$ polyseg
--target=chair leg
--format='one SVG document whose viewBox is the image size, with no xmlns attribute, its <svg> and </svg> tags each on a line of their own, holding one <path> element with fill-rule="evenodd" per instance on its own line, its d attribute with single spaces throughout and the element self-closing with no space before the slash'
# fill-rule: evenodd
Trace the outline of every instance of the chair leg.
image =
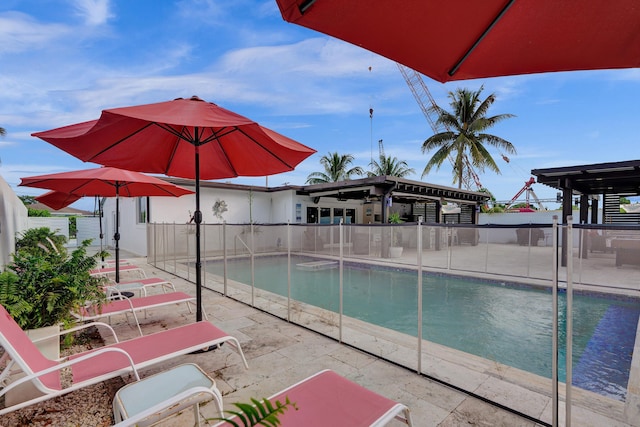
<svg viewBox="0 0 640 427">
<path fill-rule="evenodd" d="M 194 419 L 195 425 L 197 425 L 199 427 L 201 426 L 201 418 L 199 408 L 199 403 L 195 403 L 193 406 L 194 415 Z"/>
</svg>

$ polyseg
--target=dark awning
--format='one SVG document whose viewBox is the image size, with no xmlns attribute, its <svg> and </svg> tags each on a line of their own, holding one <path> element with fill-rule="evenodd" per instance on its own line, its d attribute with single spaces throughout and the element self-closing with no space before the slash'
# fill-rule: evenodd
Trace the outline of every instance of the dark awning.
<svg viewBox="0 0 640 427">
<path fill-rule="evenodd" d="M 355 199 L 361 200 L 370 199 L 378 199 L 385 195 L 390 195 L 396 201 L 403 203 L 423 202 L 427 200 L 444 200 L 470 204 L 483 204 L 491 197 L 486 193 L 470 191 L 389 176 L 378 176 L 369 178 L 357 179 L 345 181 L 305 186 L 298 190 L 298 194 L 302 194 L 314 197 L 332 197 L 340 200 Z"/>
<path fill-rule="evenodd" d="M 535 169 L 530 172 L 537 177 L 537 182 L 542 183 L 559 190 L 570 189 L 575 193 L 586 195 L 613 194 L 626 195 L 640 195 L 640 160 L 625 161 L 543 169 Z"/>
</svg>

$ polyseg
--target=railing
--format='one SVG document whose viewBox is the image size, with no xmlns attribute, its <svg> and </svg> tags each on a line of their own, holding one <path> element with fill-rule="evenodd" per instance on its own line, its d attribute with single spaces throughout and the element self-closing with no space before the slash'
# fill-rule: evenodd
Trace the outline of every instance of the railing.
<svg viewBox="0 0 640 427">
<path fill-rule="evenodd" d="M 475 227 L 451 224 L 351 225 L 263 224 L 251 226 L 227 224 L 203 225 L 203 286 L 261 310 L 313 330 L 481 398 L 495 402 L 537 422 L 550 425 L 577 423 L 590 413 L 633 425 L 639 425 L 640 383 L 638 327 L 640 268 L 640 227 L 617 228 L 562 224 L 548 224 Z M 152 224 L 149 235 L 149 262 L 160 268 L 195 282 L 191 225 Z M 629 386 L 605 374 L 616 369 L 628 370 Z M 616 357 L 600 358 L 603 348 Z M 564 412 L 558 410 L 560 400 L 566 401 Z M 237 251 L 237 241 L 249 252 Z"/>
</svg>

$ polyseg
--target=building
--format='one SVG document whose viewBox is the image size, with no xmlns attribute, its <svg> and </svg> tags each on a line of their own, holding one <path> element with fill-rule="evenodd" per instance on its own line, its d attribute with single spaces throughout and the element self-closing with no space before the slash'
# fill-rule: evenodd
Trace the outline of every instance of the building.
<svg viewBox="0 0 640 427">
<path fill-rule="evenodd" d="M 388 176 L 379 176 L 333 183 L 302 186 L 290 185 L 275 187 L 262 187 L 207 181 L 201 182 L 200 203 L 204 224 L 225 222 L 236 224 L 261 223 L 315 223 L 336 224 L 342 221 L 346 224 L 386 223 L 391 212 L 398 212 L 404 221 L 409 222 L 477 224 L 480 205 L 484 204 L 490 197 L 486 194 Z M 142 255 L 146 255 L 146 223 L 190 223 L 195 209 L 195 195 L 187 195 L 177 199 L 169 197 L 135 198 L 120 198 L 120 248 Z M 115 221 L 115 199 L 109 198 L 104 205 L 105 233 L 108 245 L 113 246 L 113 233 Z M 163 178 L 169 182 L 188 188 L 194 188 L 194 181 L 180 178 Z"/>
</svg>

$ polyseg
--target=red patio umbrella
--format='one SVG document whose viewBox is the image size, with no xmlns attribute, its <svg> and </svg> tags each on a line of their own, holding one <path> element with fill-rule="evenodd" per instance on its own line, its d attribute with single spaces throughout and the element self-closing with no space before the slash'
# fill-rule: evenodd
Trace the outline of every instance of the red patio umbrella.
<svg viewBox="0 0 640 427">
<path fill-rule="evenodd" d="M 196 201 L 194 218 L 196 225 L 196 276 L 197 320 L 202 320 L 201 295 L 200 225 L 202 221 L 199 193 L 200 179 L 218 179 L 242 176 L 265 176 L 293 170 L 295 166 L 316 151 L 238 114 L 196 97 L 188 99 L 179 98 L 171 101 L 135 106 L 103 110 L 100 119 L 32 134 L 85 161 L 144 172 L 161 173 L 172 176 L 195 179 Z"/>
<path fill-rule="evenodd" d="M 284 20 L 315 30 L 362 47 L 405 65 L 440 82 L 478 78 L 559 71 L 640 67 L 640 3 L 636 0 L 435 0 L 378 1 L 362 0 L 276 0 Z"/>
<path fill-rule="evenodd" d="M 193 194 L 193 191 L 183 188 L 154 177 L 131 171 L 110 167 L 97 168 L 21 178 L 20 186 L 24 186 L 54 190 L 60 194 L 66 194 L 71 197 L 96 196 L 116 198 L 116 221 L 114 238 L 116 243 L 115 249 L 116 259 L 116 282 L 119 282 L 119 197 L 166 196 L 178 197 L 188 194 Z"/>
<path fill-rule="evenodd" d="M 55 210 L 59 210 L 69 205 L 82 198 L 82 196 L 58 191 L 50 191 L 39 196 L 35 197 L 35 200 Z"/>
<path fill-rule="evenodd" d="M 39 196 L 35 197 L 37 201 L 46 205 L 55 210 L 59 210 L 69 205 L 82 198 L 82 196 L 53 190 Z M 104 237 L 102 227 L 102 204 L 98 199 L 99 196 L 95 196 L 98 206 L 99 226 L 100 249 L 102 253 L 102 242 Z M 102 261 L 104 261 L 104 257 L 102 257 Z"/>
</svg>

